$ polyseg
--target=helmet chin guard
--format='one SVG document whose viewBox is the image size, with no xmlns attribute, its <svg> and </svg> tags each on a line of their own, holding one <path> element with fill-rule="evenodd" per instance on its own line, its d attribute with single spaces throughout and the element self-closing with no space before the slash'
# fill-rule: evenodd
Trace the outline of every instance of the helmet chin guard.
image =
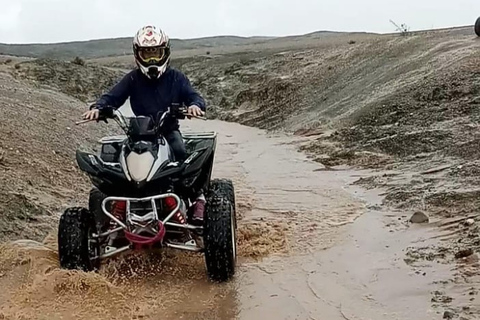
<svg viewBox="0 0 480 320">
<path fill-rule="evenodd" d="M 148 67 L 148 71 L 147 73 L 149 78 L 151 79 L 155 79 L 159 78 L 160 74 L 160 73 L 157 67 L 150 67 L 149 69 Z"/>
</svg>

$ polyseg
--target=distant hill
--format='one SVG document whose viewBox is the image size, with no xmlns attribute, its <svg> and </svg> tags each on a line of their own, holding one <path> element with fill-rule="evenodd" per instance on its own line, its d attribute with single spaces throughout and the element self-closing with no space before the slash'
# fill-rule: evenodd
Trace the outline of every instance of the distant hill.
<svg viewBox="0 0 480 320">
<path fill-rule="evenodd" d="M 131 54 L 132 48 L 132 38 L 117 38 L 115 39 L 106 39 L 47 44 L 0 44 L 0 55 L 7 55 L 38 58 L 72 59 L 77 56 L 87 59 L 103 57 L 118 56 Z M 172 46 L 177 50 L 183 50 L 214 47 L 221 46 L 232 46 L 250 44 L 266 41 L 272 39 L 272 37 L 253 37 L 220 36 L 216 37 L 201 38 L 184 40 L 178 39 L 172 39 Z"/>
<path fill-rule="evenodd" d="M 78 56 L 86 59 L 130 55 L 132 50 L 132 38 L 126 38 L 104 39 L 95 40 L 70 42 L 47 44 L 0 44 L 0 55 L 6 55 L 37 58 L 71 59 Z M 358 33 L 350 33 L 323 31 L 309 33 L 311 34 L 283 37 L 251 37 L 229 36 L 220 36 L 190 39 L 172 39 L 172 46 L 176 51 L 218 47 L 229 47 L 242 46 L 263 43 L 269 43 L 285 41 L 296 41 L 302 39 L 313 39 L 338 35 L 353 34 Z"/>
</svg>

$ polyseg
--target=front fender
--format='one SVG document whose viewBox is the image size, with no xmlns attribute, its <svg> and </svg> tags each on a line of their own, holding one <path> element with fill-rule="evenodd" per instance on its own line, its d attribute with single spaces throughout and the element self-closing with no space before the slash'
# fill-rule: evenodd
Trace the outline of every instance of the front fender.
<svg viewBox="0 0 480 320">
<path fill-rule="evenodd" d="M 92 154 L 77 150 L 76 153 L 76 160 L 78 165 L 81 170 L 93 176 L 98 176 L 100 172 L 100 171 L 97 166 L 99 162 L 99 158 Z"/>
<path fill-rule="evenodd" d="M 115 168 L 105 163 L 96 155 L 81 151 L 77 150 L 76 155 L 77 164 L 81 170 L 92 176 L 97 177 L 109 181 L 113 183 L 122 181 L 127 180 L 126 175 L 120 167 Z"/>
</svg>

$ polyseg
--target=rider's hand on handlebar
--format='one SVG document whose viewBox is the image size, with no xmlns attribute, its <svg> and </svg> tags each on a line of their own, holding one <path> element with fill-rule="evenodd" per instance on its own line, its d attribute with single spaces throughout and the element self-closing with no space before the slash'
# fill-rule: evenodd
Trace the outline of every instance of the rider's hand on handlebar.
<svg viewBox="0 0 480 320">
<path fill-rule="evenodd" d="M 193 106 L 189 106 L 187 110 L 187 116 L 191 116 L 200 117 L 204 115 L 205 114 L 201 109 L 201 108 L 195 105 L 191 105 Z"/>
<path fill-rule="evenodd" d="M 98 120 L 100 115 L 100 113 L 98 109 L 92 109 L 83 114 L 83 118 L 86 120 Z"/>
</svg>

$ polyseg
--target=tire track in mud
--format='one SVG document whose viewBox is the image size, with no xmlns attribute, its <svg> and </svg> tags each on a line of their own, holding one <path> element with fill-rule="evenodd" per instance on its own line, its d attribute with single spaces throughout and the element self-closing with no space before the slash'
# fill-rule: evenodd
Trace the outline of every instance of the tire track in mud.
<svg viewBox="0 0 480 320">
<path fill-rule="evenodd" d="M 6 288 L 0 295 L 0 319 L 116 319 L 120 317 L 127 319 L 156 319 L 161 315 L 162 319 L 233 319 L 238 314 L 242 314 L 242 302 L 249 298 L 239 295 L 245 285 L 242 281 L 249 272 L 248 266 L 255 265 L 266 270 L 262 262 L 254 259 L 270 255 L 277 256 L 280 260 L 292 254 L 303 254 L 328 248 L 341 242 L 343 226 L 352 222 L 362 213 L 362 205 L 341 189 L 343 183 L 333 175 L 320 175 L 314 172 L 318 165 L 307 160 L 305 156 L 296 151 L 289 138 L 281 137 L 268 138 L 262 131 L 233 124 L 211 121 L 203 125 L 193 122 L 184 124 L 200 130 L 215 130 L 219 132 L 219 140 L 213 176 L 234 179 L 236 189 L 239 215 L 239 268 L 237 280 L 227 284 L 218 285 L 209 283 L 206 277 L 203 256 L 189 253 L 169 251 L 126 255 L 106 262 L 99 274 L 60 270 L 56 253 L 56 236 L 51 234 L 41 245 L 29 242 L 3 247 L 0 251 L 0 287 Z M 284 270 L 280 262 L 274 268 Z M 263 288 L 252 285 L 259 290 Z"/>
</svg>

